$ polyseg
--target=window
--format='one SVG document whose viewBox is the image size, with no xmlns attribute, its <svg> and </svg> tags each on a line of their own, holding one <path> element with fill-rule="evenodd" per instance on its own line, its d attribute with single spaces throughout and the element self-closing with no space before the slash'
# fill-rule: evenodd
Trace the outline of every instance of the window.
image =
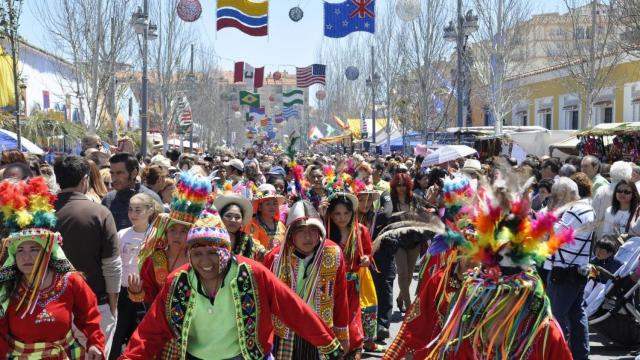
<svg viewBox="0 0 640 360">
<path fill-rule="evenodd" d="M 604 123 L 612 123 L 613 121 L 613 108 L 611 107 L 607 107 L 605 108 L 604 109 Z"/>
<path fill-rule="evenodd" d="M 574 130 L 578 130 L 579 128 L 579 111 L 577 110 L 572 110 L 574 111 L 570 111 L 569 120 L 570 118 L 570 129 Z"/>
<path fill-rule="evenodd" d="M 551 112 L 548 112 L 544 114 L 544 127 L 548 129 L 552 129 L 552 116 Z"/>
</svg>

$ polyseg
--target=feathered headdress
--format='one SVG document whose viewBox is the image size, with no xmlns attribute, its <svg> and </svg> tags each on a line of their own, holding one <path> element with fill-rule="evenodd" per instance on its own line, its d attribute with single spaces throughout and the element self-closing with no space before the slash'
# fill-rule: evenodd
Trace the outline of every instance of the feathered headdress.
<svg viewBox="0 0 640 360">
<path fill-rule="evenodd" d="M 481 188 L 471 215 L 471 221 L 475 228 L 475 233 L 467 238 L 469 245 L 461 248 L 461 257 L 478 261 L 482 265 L 467 276 L 460 291 L 453 300 L 448 310 L 448 316 L 441 332 L 429 345 L 431 352 L 427 359 L 439 359 L 458 349 L 462 341 L 471 341 L 473 350 L 481 354 L 493 354 L 504 358 L 519 359 L 527 355 L 537 335 L 545 336 L 544 332 L 548 331 L 551 314 L 549 301 L 545 294 L 542 281 L 531 265 L 538 264 L 564 244 L 573 240 L 573 230 L 566 230 L 555 233 L 553 227 L 558 218 L 552 213 L 538 213 L 534 220 L 530 220 L 530 203 L 527 189 L 510 192 L 503 188 Z"/>
<path fill-rule="evenodd" d="M 175 224 L 180 224 L 191 227 L 206 206 L 209 194 L 212 190 L 211 182 L 208 178 L 192 174 L 186 172 L 182 172 L 176 186 L 177 190 L 173 195 L 170 205 L 171 209 L 169 214 L 159 214 L 146 232 L 143 246 L 140 251 L 138 263 L 140 267 L 149 256 L 157 249 L 163 249 L 167 246 L 166 233 L 169 227 Z"/>
<path fill-rule="evenodd" d="M 65 272 L 73 269 L 61 249 L 62 239 L 61 235 L 54 231 L 56 224 L 56 218 L 53 204 L 55 197 L 49 191 L 46 181 L 43 177 L 37 177 L 24 181 L 17 181 L 5 180 L 0 183 L 0 207 L 4 229 L 10 234 L 4 241 L 2 258 L 6 257 L 0 272 L 4 274 L 0 280 L 0 317 L 4 316 L 8 305 L 10 294 L 9 283 L 17 278 L 18 272 L 15 260 L 15 256 L 18 246 L 27 241 L 32 241 L 38 244 L 41 248 L 27 280 L 27 289 L 22 296 L 18 304 L 17 311 L 24 310 L 22 317 L 33 311 L 45 276 L 52 260 L 57 271 Z"/>
</svg>

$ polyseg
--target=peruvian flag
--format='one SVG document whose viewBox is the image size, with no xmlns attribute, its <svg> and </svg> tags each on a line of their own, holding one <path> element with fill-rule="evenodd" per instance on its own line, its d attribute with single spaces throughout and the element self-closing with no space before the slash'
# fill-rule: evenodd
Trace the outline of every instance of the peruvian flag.
<svg viewBox="0 0 640 360">
<path fill-rule="evenodd" d="M 249 87 L 257 89 L 263 86 L 264 78 L 264 67 L 255 68 L 249 64 L 244 62 L 236 62 L 234 69 L 234 83 L 245 83 Z"/>
</svg>

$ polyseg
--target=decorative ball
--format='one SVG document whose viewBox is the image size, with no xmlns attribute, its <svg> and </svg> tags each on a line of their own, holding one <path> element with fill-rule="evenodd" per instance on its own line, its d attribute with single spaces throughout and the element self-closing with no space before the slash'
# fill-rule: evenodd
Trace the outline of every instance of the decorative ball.
<svg viewBox="0 0 640 360">
<path fill-rule="evenodd" d="M 353 66 L 348 66 L 345 71 L 345 75 L 347 79 L 353 81 L 359 78 L 359 70 L 357 67 Z"/>
<path fill-rule="evenodd" d="M 406 22 L 410 22 L 416 19 L 420 14 L 421 10 L 420 1 L 418 0 L 398 0 L 396 7 L 396 12 L 400 19 Z"/>
<path fill-rule="evenodd" d="M 180 0 L 177 5 L 176 10 L 178 15 L 183 21 L 188 22 L 193 22 L 199 19 L 202 13 L 202 6 L 198 0 Z"/>
<path fill-rule="evenodd" d="M 241 110 L 240 109 L 240 106 L 237 104 L 233 104 L 231 107 L 234 112 L 237 111 Z"/>
<path fill-rule="evenodd" d="M 274 72 L 272 76 L 273 76 L 273 79 L 277 81 L 281 79 L 282 77 L 282 73 L 278 71 Z"/>
<path fill-rule="evenodd" d="M 238 111 L 237 110 L 234 114 L 234 116 L 236 119 L 240 119 L 242 117 L 242 113 Z"/>
<path fill-rule="evenodd" d="M 327 95 L 325 91 L 323 90 L 318 90 L 315 95 L 317 99 L 321 101 L 325 99 Z"/>
<path fill-rule="evenodd" d="M 289 16 L 292 21 L 297 22 L 301 20 L 303 18 L 304 14 L 303 10 L 299 7 L 296 6 L 296 7 L 291 8 L 289 12 Z"/>
</svg>

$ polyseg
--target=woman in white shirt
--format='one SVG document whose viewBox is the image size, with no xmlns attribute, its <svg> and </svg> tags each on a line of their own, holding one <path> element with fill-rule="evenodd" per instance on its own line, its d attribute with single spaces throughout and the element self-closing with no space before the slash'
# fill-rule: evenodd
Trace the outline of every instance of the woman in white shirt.
<svg viewBox="0 0 640 360">
<path fill-rule="evenodd" d="M 605 215 L 603 227 L 602 236 L 609 235 L 617 236 L 629 232 L 629 228 L 631 224 L 630 217 L 637 209 L 640 196 L 633 182 L 625 180 L 621 180 L 616 185 L 614 189 L 614 194 L 611 206 L 607 208 Z"/>
<path fill-rule="evenodd" d="M 128 217 L 132 224 L 131 227 L 123 229 L 118 232 L 119 246 L 122 262 L 122 274 L 121 279 L 122 287 L 119 295 L 118 304 L 118 318 L 109 359 L 115 359 L 121 354 L 122 349 L 137 326 L 137 319 L 138 305 L 132 302 L 128 297 L 127 287 L 129 283 L 130 275 L 138 273 L 138 255 L 143 243 L 145 233 L 148 227 L 158 214 L 163 211 L 163 207 L 149 195 L 145 193 L 140 193 L 133 196 L 130 200 L 128 210 Z"/>
</svg>

